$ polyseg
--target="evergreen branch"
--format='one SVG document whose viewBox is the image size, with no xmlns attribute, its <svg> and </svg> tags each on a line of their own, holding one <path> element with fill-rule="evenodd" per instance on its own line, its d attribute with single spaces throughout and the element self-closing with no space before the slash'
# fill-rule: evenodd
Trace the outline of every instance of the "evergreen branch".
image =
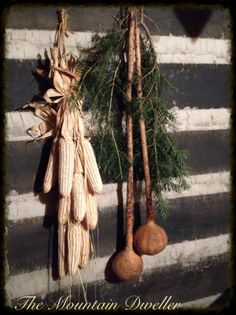
<svg viewBox="0 0 236 315">
<path fill-rule="evenodd" d="M 148 76 L 151 74 L 152 74 L 152 73 L 156 68 L 156 64 L 154 64 L 154 65 L 150 71 L 142 77 L 142 81 L 143 80 Z"/>
<path fill-rule="evenodd" d="M 148 20 L 152 22 L 158 31 L 160 34 L 161 32 L 157 25 L 150 17 L 145 14 L 144 13 L 144 17 L 148 19 Z"/>
<path fill-rule="evenodd" d="M 92 72 L 92 69 L 96 66 L 96 62 L 95 64 L 88 68 L 88 70 L 83 74 L 83 78 L 82 83 L 86 77 L 89 73 L 91 70 Z M 83 84 L 79 84 L 77 92 L 79 95 L 81 90 L 82 85 Z"/>
<path fill-rule="evenodd" d="M 141 104 L 142 107 L 145 102 L 149 97 L 154 87 L 154 86 L 153 84 L 145 98 L 144 99 Z"/>
<path fill-rule="evenodd" d="M 123 56 L 125 40 L 125 29 L 126 25 L 122 25 L 122 30 L 117 27 L 105 35 L 94 38 L 94 46 L 80 63 L 83 73 L 80 89 L 81 89 L 98 127 L 94 133 L 95 147 L 101 173 L 105 181 L 126 179 L 129 163 L 126 147 L 126 136 L 124 132 L 122 122 L 124 118 L 124 106 L 127 101 L 126 89 L 127 63 Z M 182 190 L 187 186 L 184 177 L 186 173 L 185 160 L 186 158 L 182 151 L 178 149 L 166 130 L 166 125 L 174 122 L 174 116 L 166 107 L 161 100 L 161 91 L 170 85 L 169 81 L 162 75 L 157 64 L 156 54 L 152 40 L 151 34 L 145 31 L 141 36 L 142 70 L 142 82 L 143 98 L 136 98 L 137 90 L 134 79 L 132 83 L 133 98 L 130 104 L 134 117 L 134 174 L 136 179 L 142 180 L 144 175 L 142 163 L 142 155 L 140 149 L 140 135 L 138 125 L 138 121 L 140 117 L 140 111 L 138 105 L 142 103 L 147 132 L 147 141 L 153 192 L 159 213 L 165 218 L 167 209 L 161 194 L 162 190 Z M 141 26 L 145 29 L 145 23 Z M 125 13 L 120 17 L 124 18 Z"/>
<path fill-rule="evenodd" d="M 111 17 L 116 21 L 119 26 L 120 23 L 120 19 L 114 16 L 115 15 L 110 15 L 110 17 Z"/>
<path fill-rule="evenodd" d="M 120 172 L 121 178 L 123 178 L 123 174 L 122 169 L 120 156 L 119 151 L 116 140 L 115 141 L 114 130 L 112 127 L 111 132 L 112 138 L 114 143 L 118 159 L 118 161 Z"/>
<path fill-rule="evenodd" d="M 149 30 L 148 29 L 146 25 L 142 20 L 140 23 L 141 27 L 142 26 L 146 33 L 147 37 L 149 40 L 152 50 L 154 54 L 155 56 L 156 54 L 155 49 L 152 37 Z M 154 61 L 157 68 L 159 71 L 159 67 L 157 63 L 156 59 L 156 57 Z"/>
<path fill-rule="evenodd" d="M 108 118 L 109 123 L 110 121 L 111 112 L 112 104 L 113 96 L 114 92 L 115 82 L 118 70 L 121 63 L 121 59 L 119 59 L 119 61 L 115 70 L 112 82 L 111 92 L 110 97 L 109 105 Z"/>
<path fill-rule="evenodd" d="M 127 14 L 123 19 L 115 17 L 116 16 L 112 15 L 110 16 L 116 21 L 120 28 L 123 23 L 124 25 L 124 23 L 128 18 L 129 15 Z M 129 28 L 124 29 L 123 27 L 122 30 L 126 30 Z"/>
</svg>

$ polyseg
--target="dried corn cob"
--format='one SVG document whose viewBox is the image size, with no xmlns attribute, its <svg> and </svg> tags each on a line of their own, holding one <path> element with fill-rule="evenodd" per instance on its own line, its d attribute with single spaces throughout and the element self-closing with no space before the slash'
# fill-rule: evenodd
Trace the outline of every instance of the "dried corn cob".
<svg viewBox="0 0 236 315">
<path fill-rule="evenodd" d="M 58 229 L 58 264 L 59 278 L 62 279 L 67 274 L 67 270 L 66 251 L 67 230 L 67 226 L 63 224 L 59 224 Z"/>
<path fill-rule="evenodd" d="M 81 226 L 70 223 L 68 227 L 68 274 L 70 275 L 74 275 L 78 269 L 79 262 L 80 258 L 81 246 Z"/>
<path fill-rule="evenodd" d="M 65 139 L 62 137 L 60 137 L 59 142 L 59 173 L 58 177 L 59 187 L 59 191 L 62 196 L 67 196 L 71 193 L 73 177 L 74 162 L 75 146 L 75 145 L 72 139 Z"/>
<path fill-rule="evenodd" d="M 79 267 L 81 268 L 85 268 L 89 261 L 90 251 L 90 240 L 89 229 L 85 228 L 83 225 L 79 225 L 81 226 L 81 249 L 79 263 Z"/>
<path fill-rule="evenodd" d="M 47 167 L 44 179 L 43 188 L 44 193 L 47 193 L 52 189 L 56 182 L 58 177 L 58 140 L 56 137 L 53 141 L 51 149 Z"/>
<path fill-rule="evenodd" d="M 71 202 L 71 197 L 69 196 L 63 197 L 65 196 L 60 196 L 59 202 L 58 217 L 58 221 L 60 224 L 64 224 L 68 222 L 70 212 Z"/>
<path fill-rule="evenodd" d="M 96 228 L 98 221 L 98 215 L 97 202 L 96 197 L 93 192 L 89 191 L 88 191 L 87 195 L 86 204 L 86 223 L 90 230 L 92 230 Z"/>
<path fill-rule="evenodd" d="M 86 208 L 86 199 L 84 183 L 84 177 L 82 173 L 78 174 L 74 174 L 72 188 L 71 197 L 72 201 L 72 205 L 73 219 L 77 222 L 79 222 L 83 220 L 85 216 Z"/>
<path fill-rule="evenodd" d="M 91 189 L 94 193 L 101 193 L 102 189 L 102 182 L 101 178 L 97 164 L 94 152 L 92 147 L 90 143 L 87 139 L 84 139 L 83 143 L 85 166 L 87 173 L 88 182 Z"/>
</svg>

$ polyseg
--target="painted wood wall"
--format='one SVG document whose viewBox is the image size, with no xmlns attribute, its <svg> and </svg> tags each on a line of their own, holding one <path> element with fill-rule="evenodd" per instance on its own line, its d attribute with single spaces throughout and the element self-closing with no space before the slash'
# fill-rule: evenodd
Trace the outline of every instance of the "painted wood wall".
<svg viewBox="0 0 236 315">
<path fill-rule="evenodd" d="M 140 295 L 143 301 L 156 302 L 167 296 L 172 296 L 174 300 L 188 306 L 206 307 L 218 300 L 230 287 L 230 136 L 230 113 L 231 101 L 230 78 L 230 16 L 227 10 L 216 9 L 212 10 L 187 11 L 171 8 L 146 7 L 146 11 L 159 27 L 160 32 L 149 22 L 161 69 L 174 86 L 173 93 L 164 95 L 168 107 L 177 113 L 178 131 L 173 134 L 179 146 L 187 151 L 187 161 L 190 171 L 189 182 L 192 188 L 182 193 L 165 193 L 169 208 L 169 218 L 165 221 L 158 217 L 159 222 L 167 231 L 169 238 L 169 245 L 161 254 L 152 257 L 144 256 L 144 271 L 138 282 L 114 283 L 109 274 L 110 256 L 121 246 L 124 218 L 121 201 L 125 201 L 125 182 L 121 187 L 114 183 L 105 183 L 103 193 L 98 199 L 100 211 L 98 228 L 93 234 L 96 250 L 95 257 L 81 274 L 86 287 L 88 300 L 117 301 L 123 305 L 126 298 L 132 295 Z M 55 277 L 57 240 L 56 236 L 55 205 L 53 192 L 45 195 L 40 192 L 50 146 L 46 143 L 28 143 L 29 138 L 24 131 L 37 120 L 32 113 L 19 109 L 36 95 L 43 91 L 45 87 L 35 74 L 36 65 L 44 61 L 44 53 L 52 43 L 57 20 L 56 13 L 57 7 L 19 6 L 13 5 L 9 11 L 6 24 L 6 58 L 5 63 L 7 144 L 7 177 L 6 182 L 8 271 L 6 289 L 9 303 L 15 304 L 18 298 L 24 295 L 36 295 L 51 305 L 59 296 L 69 294 L 69 278 L 59 282 Z M 116 14 L 117 8 L 111 7 L 68 7 L 70 16 L 69 25 L 71 30 L 75 31 L 68 43 L 69 49 L 76 51 L 76 45 L 88 46 L 91 32 L 103 32 L 112 25 L 113 20 L 110 16 Z M 136 228 L 144 219 L 142 184 L 137 183 L 136 210 Z M 72 293 L 75 300 L 80 294 L 83 301 L 79 277 L 73 279 Z"/>
</svg>

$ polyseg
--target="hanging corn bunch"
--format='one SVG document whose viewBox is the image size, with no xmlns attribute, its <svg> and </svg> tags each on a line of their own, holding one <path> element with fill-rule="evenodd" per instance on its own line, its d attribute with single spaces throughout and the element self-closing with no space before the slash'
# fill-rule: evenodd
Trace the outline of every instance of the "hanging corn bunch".
<svg viewBox="0 0 236 315">
<path fill-rule="evenodd" d="M 26 105 L 34 109 L 34 114 L 44 120 L 42 123 L 29 129 L 27 133 L 40 132 L 40 135 L 34 140 L 39 140 L 52 137 L 53 141 L 44 180 L 43 187 L 44 193 L 48 193 L 55 185 L 58 185 L 59 196 L 58 207 L 58 261 L 59 277 L 62 278 L 67 275 L 73 275 L 77 272 L 78 268 L 83 268 L 88 264 L 92 246 L 89 231 L 96 227 L 98 220 L 98 212 L 96 198 L 96 194 L 101 193 L 102 189 L 102 183 L 93 149 L 88 139 L 85 138 L 83 120 L 84 116 L 82 110 L 82 98 L 75 92 L 75 88 L 80 80 L 81 74 L 77 67 L 77 60 L 75 56 L 66 53 L 65 44 L 65 36 L 68 36 L 67 22 L 68 16 L 64 10 L 58 11 L 58 25 L 53 46 L 50 50 L 51 55 L 49 72 L 40 70 L 36 71 L 51 82 L 51 86 L 44 95 L 45 104 L 41 104 L 31 103 Z"/>
</svg>

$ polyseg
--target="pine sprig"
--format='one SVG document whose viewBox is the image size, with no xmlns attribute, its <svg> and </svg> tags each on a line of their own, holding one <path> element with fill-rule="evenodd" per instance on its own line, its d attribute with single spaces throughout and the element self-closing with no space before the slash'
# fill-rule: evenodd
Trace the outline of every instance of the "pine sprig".
<svg viewBox="0 0 236 315">
<path fill-rule="evenodd" d="M 126 96 L 127 61 L 124 52 L 127 28 L 116 27 L 103 36 L 94 35 L 91 49 L 84 52 L 79 62 L 79 67 L 83 69 L 82 80 L 77 88 L 83 95 L 96 123 L 97 127 L 94 131 L 93 137 L 100 170 L 103 177 L 110 181 L 122 181 L 126 180 L 128 165 L 126 142 L 125 118 Z M 156 61 L 156 55 L 149 37 L 144 32 L 141 41 L 142 75 L 143 97 L 142 101 L 143 107 L 143 115 L 146 127 L 152 189 L 156 205 L 162 217 L 167 217 L 167 208 L 162 196 L 162 191 L 180 191 L 189 188 L 185 178 L 188 173 L 186 166 L 186 153 L 178 148 L 173 138 L 167 131 L 167 126 L 175 127 L 175 117 L 166 107 L 162 100 L 163 90 L 172 88 L 170 84 L 162 74 Z M 136 180 L 143 179 L 143 171 L 139 129 L 140 103 L 136 95 L 135 83 L 137 79 L 134 75 L 133 84 L 133 93 L 134 97 L 130 105 L 134 119 L 134 171 Z"/>
</svg>

